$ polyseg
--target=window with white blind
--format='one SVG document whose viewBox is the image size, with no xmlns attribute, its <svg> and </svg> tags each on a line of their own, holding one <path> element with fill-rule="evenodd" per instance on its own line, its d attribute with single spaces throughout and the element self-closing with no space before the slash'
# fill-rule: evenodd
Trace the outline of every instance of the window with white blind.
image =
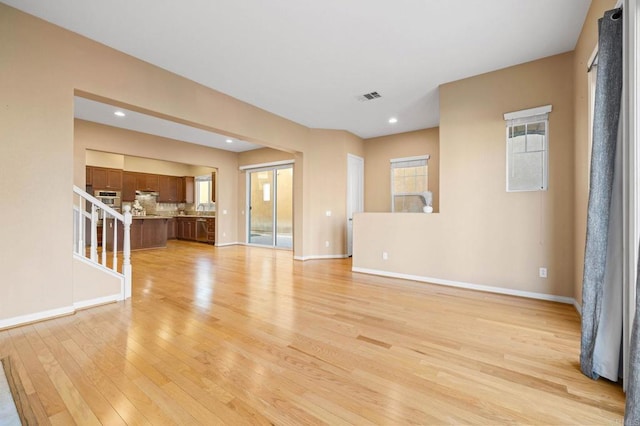
<svg viewBox="0 0 640 426">
<path fill-rule="evenodd" d="M 196 208 L 200 207 L 200 209 L 204 210 L 208 210 L 211 203 L 212 185 L 212 178 L 210 174 L 209 175 L 195 176 L 195 198 Z"/>
<path fill-rule="evenodd" d="M 507 192 L 534 191 L 540 191 L 547 190 L 548 182 L 548 114 L 551 110 L 551 105 L 503 114 L 506 122 L 507 156 L 507 169 L 506 188 Z"/>
<path fill-rule="evenodd" d="M 390 159 L 391 175 L 391 212 L 421 212 L 430 211 L 432 204 L 432 195 L 428 188 L 428 164 L 429 155 L 394 159 Z"/>
</svg>

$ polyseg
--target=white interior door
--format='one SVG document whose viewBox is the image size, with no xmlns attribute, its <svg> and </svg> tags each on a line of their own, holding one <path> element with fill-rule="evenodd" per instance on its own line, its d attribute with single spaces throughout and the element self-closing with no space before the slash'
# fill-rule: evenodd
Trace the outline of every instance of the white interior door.
<svg viewBox="0 0 640 426">
<path fill-rule="evenodd" d="M 364 159 L 348 153 L 347 188 L 347 252 L 348 256 L 353 256 L 353 219 L 354 213 L 362 212 L 364 208 Z"/>
</svg>

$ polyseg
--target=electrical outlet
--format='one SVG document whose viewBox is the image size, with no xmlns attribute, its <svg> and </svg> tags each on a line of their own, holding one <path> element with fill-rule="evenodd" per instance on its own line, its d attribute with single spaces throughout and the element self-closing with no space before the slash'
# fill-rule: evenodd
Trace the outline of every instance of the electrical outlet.
<svg viewBox="0 0 640 426">
<path fill-rule="evenodd" d="M 226 237 L 226 232 L 223 232 L 222 235 L 224 237 Z"/>
<path fill-rule="evenodd" d="M 384 260 L 388 260 L 388 254 L 387 252 L 383 252 L 382 255 L 382 259 Z"/>
<path fill-rule="evenodd" d="M 547 278 L 547 268 L 543 267 L 540 267 L 539 270 L 539 277 L 542 278 Z"/>
<path fill-rule="evenodd" d="M 328 241 L 329 240 L 325 241 L 325 247 L 329 247 L 330 246 L 330 242 Z"/>
</svg>

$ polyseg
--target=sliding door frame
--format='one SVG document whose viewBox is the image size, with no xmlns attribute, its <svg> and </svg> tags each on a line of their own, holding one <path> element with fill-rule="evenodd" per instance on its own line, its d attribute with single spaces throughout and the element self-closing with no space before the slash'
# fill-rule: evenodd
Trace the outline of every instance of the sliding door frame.
<svg viewBox="0 0 640 426">
<path fill-rule="evenodd" d="M 246 173 L 246 233 L 245 244 L 251 245 L 289 250 L 293 250 L 293 233 L 291 247 L 282 247 L 277 245 L 277 230 L 278 226 L 277 219 L 277 212 L 278 204 L 277 200 L 278 182 L 278 170 L 288 169 L 292 169 L 292 180 L 294 175 L 293 171 L 294 161 L 281 161 L 277 162 L 241 167 Z M 273 173 L 273 177 L 271 189 L 272 205 L 272 240 L 270 245 L 253 243 L 251 241 L 251 218 L 252 214 L 251 197 L 251 177 L 253 173 L 263 172 L 265 171 Z M 292 213 L 292 230 L 294 218 Z M 291 189 L 293 198 L 293 184 Z"/>
</svg>

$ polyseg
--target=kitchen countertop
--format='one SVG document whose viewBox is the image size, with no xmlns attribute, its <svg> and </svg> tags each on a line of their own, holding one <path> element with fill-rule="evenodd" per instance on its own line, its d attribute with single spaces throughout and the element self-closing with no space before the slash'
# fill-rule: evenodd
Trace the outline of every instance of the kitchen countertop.
<svg viewBox="0 0 640 426">
<path fill-rule="evenodd" d="M 132 216 L 132 219 L 136 220 L 145 219 L 168 219 L 172 218 L 168 216 L 148 215 L 141 215 L 139 216 Z"/>
<path fill-rule="evenodd" d="M 211 215 L 143 215 L 137 216 L 133 215 L 132 218 L 135 219 L 169 219 L 182 217 L 187 218 L 215 218 L 215 216 Z"/>
</svg>

